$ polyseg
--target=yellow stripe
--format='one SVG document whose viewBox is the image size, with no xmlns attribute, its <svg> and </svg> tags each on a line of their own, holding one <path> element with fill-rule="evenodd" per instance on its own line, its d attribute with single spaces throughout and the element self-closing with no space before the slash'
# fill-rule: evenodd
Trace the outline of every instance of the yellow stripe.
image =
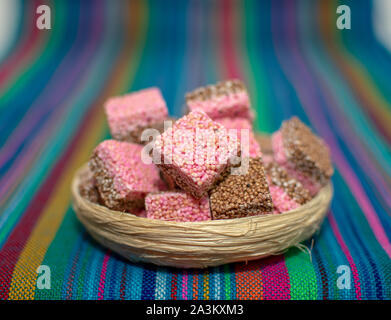
<svg viewBox="0 0 391 320">
<path fill-rule="evenodd" d="M 209 272 L 207 269 L 204 274 L 204 286 L 203 284 L 204 290 L 204 298 L 205 300 L 209 300 L 209 293 L 210 295 L 209 288 Z"/>
<path fill-rule="evenodd" d="M 74 172 L 88 159 L 90 152 L 97 143 L 100 136 L 102 127 L 105 125 L 105 117 L 102 108 L 92 116 L 95 118 L 91 120 L 91 126 L 82 136 L 70 160 L 62 174 L 57 185 L 55 187 L 54 196 L 51 197 L 27 242 L 25 247 L 19 258 L 14 270 L 9 295 L 9 299 L 34 299 L 34 295 L 37 275 L 36 270 L 43 260 L 49 246 L 53 240 L 62 221 L 71 200 L 70 186 Z M 143 42 L 139 41 L 134 47 L 135 58 L 129 59 L 128 53 L 122 56 L 118 68 L 124 76 L 115 78 L 110 87 L 99 100 L 100 106 L 106 96 L 118 90 L 118 86 L 124 87 L 129 85 L 130 80 L 128 76 L 128 67 L 133 68 L 138 64 L 142 49 Z M 142 32 L 141 36 L 145 34 L 147 19 L 147 9 L 142 2 L 136 4 L 137 8 L 130 8 L 131 16 L 145 17 L 142 19 L 138 19 L 139 25 L 132 25 L 128 26 L 129 30 L 135 29 Z M 132 22 L 135 19 L 127 19 Z M 133 76 L 135 71 L 131 70 Z"/>
</svg>

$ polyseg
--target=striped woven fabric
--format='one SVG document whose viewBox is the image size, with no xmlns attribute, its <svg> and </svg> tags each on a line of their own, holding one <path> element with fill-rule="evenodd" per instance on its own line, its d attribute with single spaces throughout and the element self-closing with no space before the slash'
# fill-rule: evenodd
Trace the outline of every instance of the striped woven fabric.
<svg viewBox="0 0 391 320">
<path fill-rule="evenodd" d="M 38 1 L 1 0 L 0 5 L 0 253 L 0 299 L 391 299 L 391 87 L 390 18 L 390 7 L 386 1 L 349 0 L 339 1 L 288 0 L 272 1 L 101 1 L 45 1 L 51 7 L 51 30 L 41 30 L 36 27 Z M 151 86 L 161 87 L 172 115 L 181 115 L 185 92 L 198 86 L 232 77 L 242 78 L 247 84 L 257 114 L 256 129 L 268 133 L 277 130 L 282 120 L 296 114 L 329 142 L 336 170 L 333 180 L 335 193 L 329 214 L 314 239 L 305 243 L 311 253 L 294 248 L 281 255 L 247 263 L 239 263 L 203 270 L 181 270 L 130 263 L 95 243 L 79 223 L 71 206 L 70 184 L 74 171 L 87 160 L 93 148 L 109 134 L 102 106 L 107 97 Z M 336 25 L 338 5 L 349 5 L 351 12 L 351 29 L 339 30 Z M 39 265 L 47 265 L 51 271 L 51 288 L 43 289 L 37 285 Z M 350 274 L 350 280 L 341 287 L 338 278 Z"/>
</svg>

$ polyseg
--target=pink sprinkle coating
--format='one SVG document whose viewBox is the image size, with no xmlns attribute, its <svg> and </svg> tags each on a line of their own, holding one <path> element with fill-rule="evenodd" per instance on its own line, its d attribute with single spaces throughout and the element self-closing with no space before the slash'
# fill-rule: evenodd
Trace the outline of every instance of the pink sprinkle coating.
<svg viewBox="0 0 391 320">
<path fill-rule="evenodd" d="M 144 164 L 141 158 L 142 145 L 113 140 L 105 140 L 96 147 L 89 163 L 90 168 L 97 182 L 97 186 L 106 205 L 112 208 L 121 209 L 126 209 L 125 203 L 130 201 L 143 200 L 146 194 L 150 192 L 164 190 L 164 184 L 159 175 L 159 170 L 152 164 Z"/>
<path fill-rule="evenodd" d="M 274 158 L 279 164 L 285 164 L 287 161 L 287 157 L 284 151 L 283 141 L 281 132 L 277 131 L 272 136 L 272 146 L 273 150 Z"/>
<path fill-rule="evenodd" d="M 192 111 L 187 115 L 176 121 L 172 128 L 167 129 L 164 133 L 157 137 L 155 141 L 155 149 L 160 158 L 153 161 L 167 174 L 172 176 L 177 185 L 197 198 L 203 197 L 216 181 L 224 170 L 229 166 L 231 161 L 240 151 L 240 146 L 236 135 L 230 133 L 220 124 L 212 120 L 202 111 Z"/>
<path fill-rule="evenodd" d="M 265 165 L 265 170 L 269 187 L 270 193 L 273 201 L 275 212 L 279 213 L 291 210 L 296 208 L 306 203 L 311 200 L 311 196 L 308 190 L 303 187 L 302 183 L 297 180 L 290 175 L 285 168 L 280 165 L 276 162 L 271 162 L 266 164 Z"/>
<path fill-rule="evenodd" d="M 252 125 L 251 123 L 248 119 L 239 117 L 232 118 L 230 117 L 226 117 L 218 119 L 216 121 L 221 124 L 227 128 L 232 129 L 230 128 L 239 129 L 247 129 L 252 130 Z"/>
<path fill-rule="evenodd" d="M 190 195 L 181 191 L 176 192 L 168 192 L 152 193 L 148 194 L 145 200 L 147 218 L 184 222 L 190 222 L 211 220 L 211 216 L 209 204 L 209 199 L 207 196 L 201 199 L 196 199 Z"/>
<path fill-rule="evenodd" d="M 294 168 L 294 164 L 289 161 L 285 152 L 283 142 L 282 135 L 280 131 L 276 131 L 272 136 L 272 143 L 274 158 L 276 162 L 285 168 L 290 176 L 295 179 L 301 182 L 304 188 L 308 190 L 312 196 L 316 195 L 322 187 L 320 183 L 313 179 L 309 176 L 303 174 Z"/>
<path fill-rule="evenodd" d="M 242 92 L 233 93 L 226 95 L 216 96 L 211 99 L 205 100 L 192 100 L 187 102 L 187 105 L 190 111 L 201 110 L 207 113 L 209 117 L 215 120 L 222 117 L 241 117 L 251 119 L 255 118 L 250 108 L 250 103 L 248 95 L 246 91 L 240 91 Z"/>
<path fill-rule="evenodd" d="M 289 196 L 284 190 L 284 189 L 278 186 L 271 184 L 269 184 L 269 189 L 272 199 L 274 207 L 274 213 L 280 213 L 295 209 L 296 208 L 300 206 L 300 204 L 295 201 L 291 198 Z"/>
<path fill-rule="evenodd" d="M 273 154 L 263 154 L 262 159 L 265 165 L 266 164 L 272 162 L 275 160 L 273 156 Z"/>
<path fill-rule="evenodd" d="M 167 118 L 168 112 L 166 104 L 162 95 L 158 88 L 153 87 L 121 96 L 113 97 L 106 102 L 104 107 L 108 120 L 110 131 L 113 137 L 118 140 L 129 140 L 135 133 L 140 131 L 140 128 L 147 128 L 154 124 L 162 122 Z"/>
<path fill-rule="evenodd" d="M 258 157 L 262 157 L 261 149 L 259 144 L 256 140 L 253 132 L 251 123 L 248 119 L 244 118 L 222 118 L 215 121 L 221 124 L 228 129 L 237 129 L 237 133 L 239 141 L 240 141 L 242 146 L 242 156 L 247 156 L 255 158 Z M 248 138 L 249 136 L 248 147 L 244 147 L 242 139 L 242 133 L 241 135 L 243 129 L 248 130 Z M 248 152 L 243 152 L 243 151 L 247 151 L 248 148 Z"/>
</svg>

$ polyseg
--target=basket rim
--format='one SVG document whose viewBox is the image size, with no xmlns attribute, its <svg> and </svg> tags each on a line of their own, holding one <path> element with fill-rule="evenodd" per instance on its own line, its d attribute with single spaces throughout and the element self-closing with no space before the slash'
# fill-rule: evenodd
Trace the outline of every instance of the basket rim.
<svg viewBox="0 0 391 320">
<path fill-rule="evenodd" d="M 330 203 L 333 195 L 333 186 L 331 180 L 320 190 L 316 196 L 306 203 L 294 209 L 278 214 L 268 214 L 251 216 L 238 218 L 214 220 L 210 220 L 195 222 L 181 222 L 165 220 L 153 219 L 138 216 L 129 212 L 116 211 L 99 204 L 90 201 L 80 195 L 79 190 L 80 177 L 82 173 L 88 169 L 88 163 L 86 163 L 76 170 L 72 180 L 72 195 L 77 202 L 88 202 L 89 205 L 113 216 L 113 220 L 122 220 L 120 221 L 129 220 L 136 220 L 151 223 L 151 225 L 159 225 L 169 227 L 176 227 L 181 226 L 187 228 L 191 226 L 195 227 L 210 226 L 220 226 L 227 223 L 227 221 L 234 222 L 240 220 L 240 222 L 252 221 L 267 222 L 281 220 L 288 215 L 291 219 L 293 215 L 300 215 L 302 211 L 309 207 L 313 206 L 315 202 L 318 202 L 322 192 L 327 192 L 330 196 Z"/>
</svg>

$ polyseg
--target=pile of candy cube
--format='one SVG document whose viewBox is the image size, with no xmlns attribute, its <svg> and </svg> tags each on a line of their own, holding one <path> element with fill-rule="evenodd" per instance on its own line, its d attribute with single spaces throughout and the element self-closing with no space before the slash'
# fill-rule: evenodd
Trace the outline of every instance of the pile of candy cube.
<svg viewBox="0 0 391 320">
<path fill-rule="evenodd" d="M 148 218 L 184 222 L 239 218 L 258 215 L 277 214 L 297 208 L 312 199 L 329 180 L 333 173 L 329 150 L 324 141 L 313 133 L 307 126 L 296 117 L 284 121 L 279 130 L 272 134 L 270 139 L 259 138 L 253 131 L 254 112 L 251 108 L 248 92 L 241 80 L 228 80 L 194 90 L 186 95 L 187 114 L 178 119 L 169 118 L 165 100 L 158 88 L 150 88 L 109 99 L 104 106 L 111 134 L 114 139 L 102 141 L 95 149 L 89 161 L 89 171 L 84 174 L 79 189 L 82 197 L 111 209 Z"/>
</svg>

